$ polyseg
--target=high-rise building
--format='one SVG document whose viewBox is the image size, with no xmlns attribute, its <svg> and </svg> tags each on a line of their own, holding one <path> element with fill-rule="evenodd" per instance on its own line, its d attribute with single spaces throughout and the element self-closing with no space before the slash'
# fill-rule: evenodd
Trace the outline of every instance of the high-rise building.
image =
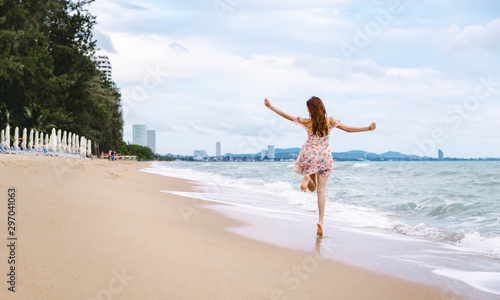
<svg viewBox="0 0 500 300">
<path fill-rule="evenodd" d="M 193 153 L 193 159 L 196 160 L 204 160 L 208 158 L 208 155 L 206 151 L 204 150 L 194 150 Z"/>
<path fill-rule="evenodd" d="M 268 148 L 268 159 L 274 159 L 275 157 L 274 145 L 269 145 Z"/>
<path fill-rule="evenodd" d="M 267 150 L 263 149 L 261 151 L 261 159 L 264 159 L 266 155 L 266 151 Z"/>
<path fill-rule="evenodd" d="M 147 147 L 148 147 L 154 152 L 152 153 L 156 153 L 156 130 L 147 130 Z"/>
<path fill-rule="evenodd" d="M 147 146 L 147 129 L 146 125 L 142 124 L 133 124 L 133 139 L 132 144 L 134 144 L 142 146 Z"/>
<path fill-rule="evenodd" d="M 444 158 L 444 154 L 442 150 L 440 148 L 438 151 L 438 158 L 439 160 L 443 160 Z"/>
<path fill-rule="evenodd" d="M 216 156 L 219 157 L 221 156 L 221 144 L 220 142 L 216 142 Z"/>
<path fill-rule="evenodd" d="M 99 57 L 94 57 L 94 59 L 97 63 L 97 68 L 106 75 L 106 78 L 110 81 L 112 81 L 112 67 L 108 57 L 106 56 L 97 56 Z"/>
</svg>

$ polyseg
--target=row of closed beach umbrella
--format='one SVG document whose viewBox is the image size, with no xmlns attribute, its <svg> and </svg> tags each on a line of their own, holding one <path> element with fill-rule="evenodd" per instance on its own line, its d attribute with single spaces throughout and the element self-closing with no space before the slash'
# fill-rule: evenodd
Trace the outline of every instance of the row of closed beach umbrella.
<svg viewBox="0 0 500 300">
<path fill-rule="evenodd" d="M 73 133 L 59 130 L 53 128 L 51 134 L 40 132 L 32 129 L 30 131 L 28 140 L 27 128 L 23 129 L 21 141 L 19 137 L 19 129 L 17 126 L 14 131 L 14 141 L 12 146 L 11 143 L 11 129 L 8 124 L 6 128 L 1 130 L 0 142 L 0 146 L 7 151 L 27 151 L 61 153 L 65 153 L 79 155 L 86 157 L 92 153 L 91 140 L 87 140 L 84 136 L 80 136 Z"/>
</svg>

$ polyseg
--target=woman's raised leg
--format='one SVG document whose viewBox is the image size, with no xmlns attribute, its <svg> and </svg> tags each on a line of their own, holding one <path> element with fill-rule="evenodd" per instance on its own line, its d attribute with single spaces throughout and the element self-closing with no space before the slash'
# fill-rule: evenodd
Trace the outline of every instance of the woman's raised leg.
<svg viewBox="0 0 500 300">
<path fill-rule="evenodd" d="M 306 192 L 306 190 L 307 190 L 310 180 L 311 182 L 310 177 L 309 175 L 305 175 L 302 182 L 300 187 L 301 191 Z"/>
<path fill-rule="evenodd" d="M 310 175 L 310 180 L 308 185 L 308 189 L 312 192 L 314 192 L 316 190 L 317 184 L 317 175 L 314 173 Z"/>
<path fill-rule="evenodd" d="M 318 175 L 317 178 L 318 183 L 317 186 L 318 207 L 319 215 L 319 221 L 317 225 L 318 226 L 317 235 L 322 237 L 323 233 L 323 227 L 322 229 L 325 208 L 326 198 L 326 185 L 328 177 L 329 176 L 324 176 Z"/>
</svg>

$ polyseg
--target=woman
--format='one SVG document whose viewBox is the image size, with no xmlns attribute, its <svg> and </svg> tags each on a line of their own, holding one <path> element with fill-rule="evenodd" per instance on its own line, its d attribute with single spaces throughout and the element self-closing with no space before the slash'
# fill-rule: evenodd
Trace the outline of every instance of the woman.
<svg viewBox="0 0 500 300">
<path fill-rule="evenodd" d="M 307 108 L 310 118 L 306 118 L 294 117 L 272 106 L 267 98 L 265 100 L 265 106 L 284 118 L 304 127 L 308 135 L 308 139 L 302 147 L 298 157 L 294 164 L 294 171 L 304 176 L 301 186 L 301 190 L 305 192 L 308 188 L 311 192 L 317 190 L 319 216 L 319 220 L 317 224 L 317 235 L 321 237 L 323 234 L 323 221 L 326 197 L 325 194 L 327 180 L 333 169 L 333 160 L 329 144 L 329 136 L 332 128 L 336 127 L 347 132 L 355 132 L 370 131 L 376 129 L 376 124 L 374 123 L 367 127 L 352 127 L 342 124 L 336 119 L 332 117 L 327 117 L 325 108 L 321 99 L 317 97 L 312 97 L 307 102 Z"/>
</svg>

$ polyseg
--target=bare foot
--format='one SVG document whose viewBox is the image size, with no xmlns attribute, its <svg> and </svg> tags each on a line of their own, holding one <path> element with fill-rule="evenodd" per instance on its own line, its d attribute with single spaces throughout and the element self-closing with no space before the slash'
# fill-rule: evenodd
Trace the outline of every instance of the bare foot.
<svg viewBox="0 0 500 300">
<path fill-rule="evenodd" d="M 311 180 L 309 181 L 308 188 L 311 192 L 314 192 L 316 189 L 317 184 L 316 179 L 316 174 L 311 174 L 310 177 Z"/>
<path fill-rule="evenodd" d="M 323 235 L 323 231 L 321 222 L 318 222 L 317 225 L 318 229 L 317 230 L 317 236 L 322 237 Z"/>
<path fill-rule="evenodd" d="M 305 175 L 300 187 L 300 189 L 304 192 L 306 192 L 307 188 L 309 184 L 310 179 L 309 175 Z"/>
</svg>

